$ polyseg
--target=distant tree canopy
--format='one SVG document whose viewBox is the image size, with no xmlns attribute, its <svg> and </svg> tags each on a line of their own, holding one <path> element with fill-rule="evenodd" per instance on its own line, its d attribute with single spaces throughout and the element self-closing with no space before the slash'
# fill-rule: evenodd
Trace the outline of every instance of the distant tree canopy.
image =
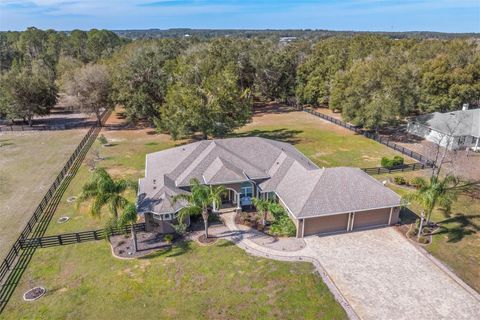
<svg viewBox="0 0 480 320">
<path fill-rule="evenodd" d="M 303 105 L 322 105 L 341 112 L 345 119 L 359 125 L 375 129 L 398 122 L 412 114 L 459 109 L 465 102 L 480 108 L 480 45 L 473 35 L 466 35 L 462 38 L 442 34 L 420 33 L 397 34 L 353 33 L 338 33 L 319 30 L 277 31 L 236 31 L 218 30 L 192 31 L 191 37 L 184 37 L 188 29 L 140 32 L 134 31 L 114 32 L 103 30 L 60 32 L 30 28 L 23 32 L 0 32 L 0 118 L 30 119 L 35 115 L 46 115 L 57 101 L 57 90 L 61 98 L 71 97 L 71 106 L 83 110 L 92 110 L 114 104 L 122 105 L 128 120 L 135 122 L 141 120 L 146 121 L 176 138 L 200 133 L 203 137 L 225 136 L 251 119 L 253 99 Z M 154 40 L 129 40 L 116 34 L 139 38 L 148 35 L 163 38 Z M 85 106 L 93 97 L 88 97 L 90 89 L 99 99 L 94 108 Z M 293 41 L 278 41 L 285 34 L 299 37 Z M 89 89 L 73 94 L 72 87 Z M 86 79 L 87 69 L 96 78 Z"/>
<path fill-rule="evenodd" d="M 0 32 L 0 118 L 15 119 L 23 119 L 31 125 L 34 116 L 47 115 L 57 102 L 57 93 L 62 85 L 62 81 L 71 81 L 76 76 L 75 72 L 80 72 L 84 64 L 108 58 L 116 49 L 129 41 L 121 38 L 111 31 L 93 29 L 89 31 L 75 30 L 69 33 L 50 30 L 45 31 L 32 27 L 22 32 Z M 86 108 L 82 104 L 82 110 Z"/>
<path fill-rule="evenodd" d="M 174 138 L 200 132 L 203 138 L 210 136 L 222 136 L 245 124 L 251 118 L 251 97 L 250 90 L 242 80 L 244 73 L 244 66 L 239 59 L 239 52 L 232 50 L 231 41 L 227 40 L 217 40 L 211 43 L 197 45 L 176 60 L 171 74 L 172 78 L 167 91 L 165 102 L 161 109 L 161 115 L 157 123 L 160 129 L 166 130 L 171 133 Z"/>
<path fill-rule="evenodd" d="M 126 114 L 129 120 L 137 121 L 142 118 L 146 118 L 152 122 L 160 116 L 160 109 L 165 100 L 167 90 L 168 82 L 171 77 L 171 70 L 173 61 L 182 51 L 185 47 L 186 43 L 179 41 L 167 39 L 158 41 L 139 41 L 129 44 L 113 56 L 109 64 L 110 73 L 112 77 L 112 97 L 115 102 L 124 106 Z"/>
</svg>

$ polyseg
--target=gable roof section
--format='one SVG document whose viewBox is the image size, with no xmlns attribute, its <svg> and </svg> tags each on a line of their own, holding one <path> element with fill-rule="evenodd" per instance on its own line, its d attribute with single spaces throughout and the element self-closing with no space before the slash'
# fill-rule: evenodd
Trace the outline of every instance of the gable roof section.
<svg viewBox="0 0 480 320">
<path fill-rule="evenodd" d="M 158 213 L 176 212 L 183 204 L 170 201 L 175 194 L 186 193 L 183 188 L 189 186 L 190 179 L 195 178 L 205 184 L 222 184 L 245 181 L 248 179 L 256 181 L 263 192 L 275 192 L 295 218 L 303 218 L 400 205 L 400 197 L 395 193 L 359 169 L 345 167 L 321 169 L 292 146 L 286 143 L 255 137 L 248 137 L 197 142 L 147 155 L 146 177 L 139 180 L 138 212 L 152 211 Z"/>
<path fill-rule="evenodd" d="M 480 109 L 472 109 L 470 110 L 461 110 L 445 113 L 435 112 L 431 114 L 422 115 L 415 118 L 415 122 L 425 125 L 434 130 L 447 135 L 460 136 L 467 136 L 480 137 Z"/>
<path fill-rule="evenodd" d="M 243 173 L 241 169 L 217 156 L 203 174 L 203 179 L 206 184 L 218 184 L 230 182 L 246 181 L 247 179 Z"/>
<path fill-rule="evenodd" d="M 301 210 L 293 214 L 298 218 L 305 218 L 332 214 L 339 213 L 343 213 L 373 209 L 398 206 L 400 203 L 400 198 L 398 194 L 386 187 L 381 183 L 358 168 L 344 167 L 337 167 L 325 169 L 321 177 L 313 188 L 309 198 L 305 202 Z"/>
</svg>

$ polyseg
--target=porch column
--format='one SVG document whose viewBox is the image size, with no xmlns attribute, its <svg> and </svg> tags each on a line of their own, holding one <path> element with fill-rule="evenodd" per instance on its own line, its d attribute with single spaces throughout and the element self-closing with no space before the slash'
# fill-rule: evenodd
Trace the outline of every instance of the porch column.
<svg viewBox="0 0 480 320">
<path fill-rule="evenodd" d="M 237 209 L 240 210 L 241 208 L 240 197 L 240 193 L 236 193 L 237 203 Z"/>
<path fill-rule="evenodd" d="M 392 216 L 393 212 L 393 206 L 390 210 L 389 221 L 388 220 L 388 225 L 391 225 Z"/>
<path fill-rule="evenodd" d="M 479 145 L 480 137 L 477 137 L 475 146 L 474 150 L 477 151 L 479 147 Z"/>
</svg>

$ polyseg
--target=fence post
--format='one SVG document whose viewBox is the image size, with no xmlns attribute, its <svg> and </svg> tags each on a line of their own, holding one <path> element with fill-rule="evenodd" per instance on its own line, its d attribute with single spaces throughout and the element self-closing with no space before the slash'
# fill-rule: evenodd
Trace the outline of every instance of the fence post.
<svg viewBox="0 0 480 320">
<path fill-rule="evenodd" d="M 58 235 L 57 237 L 60 245 L 63 245 L 63 241 L 62 240 L 61 235 Z"/>
<path fill-rule="evenodd" d="M 78 232 L 77 231 L 76 236 L 77 242 L 80 243 L 81 241 L 80 237 Z"/>
<path fill-rule="evenodd" d="M 97 230 L 94 230 L 93 235 L 94 233 L 94 239 L 97 240 L 98 240 L 97 237 Z"/>
</svg>

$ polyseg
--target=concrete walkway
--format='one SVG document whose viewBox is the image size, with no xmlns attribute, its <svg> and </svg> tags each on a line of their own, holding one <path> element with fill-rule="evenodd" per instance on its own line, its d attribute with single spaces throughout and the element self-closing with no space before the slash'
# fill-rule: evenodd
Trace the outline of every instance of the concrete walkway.
<svg viewBox="0 0 480 320">
<path fill-rule="evenodd" d="M 226 237 L 248 252 L 254 255 L 284 261 L 307 261 L 313 263 L 318 272 L 337 300 L 344 307 L 350 319 L 477 319 L 480 314 L 480 296 L 446 268 L 445 266 L 418 249 L 393 228 L 386 228 L 320 237 L 314 236 L 305 238 L 306 246 L 298 251 L 281 251 L 262 246 L 250 239 L 256 234 L 248 230 L 241 230 L 234 222 L 235 213 L 228 212 L 221 215 L 226 227 L 218 229 L 218 233 L 212 230 L 218 237 Z"/>
</svg>

